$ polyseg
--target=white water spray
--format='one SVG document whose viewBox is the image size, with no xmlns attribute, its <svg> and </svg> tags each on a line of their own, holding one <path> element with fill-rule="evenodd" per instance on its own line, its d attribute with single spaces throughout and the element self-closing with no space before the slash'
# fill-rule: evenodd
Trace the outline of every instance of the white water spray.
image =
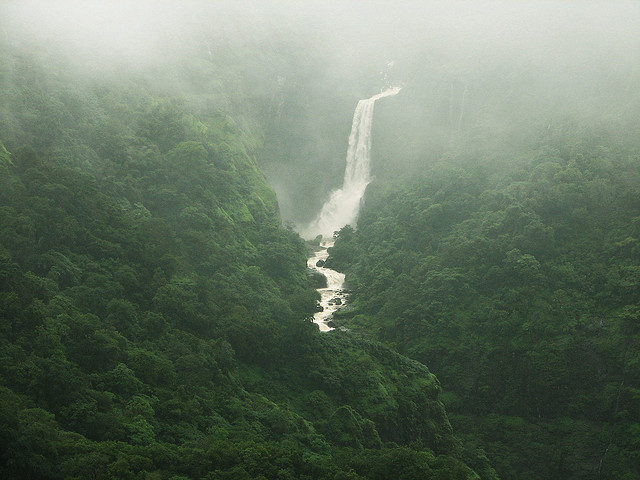
<svg viewBox="0 0 640 480">
<path fill-rule="evenodd" d="M 304 232 L 305 237 L 312 238 L 319 234 L 330 238 L 333 232 L 348 224 L 354 224 L 359 210 L 361 200 L 367 186 L 370 182 L 370 164 L 371 132 L 374 107 L 376 100 L 385 97 L 395 95 L 400 91 L 402 87 L 392 87 L 368 99 L 359 100 L 354 113 L 347 154 L 345 174 L 342 188 L 333 191 L 323 206 L 317 218 L 308 225 Z"/>
</svg>

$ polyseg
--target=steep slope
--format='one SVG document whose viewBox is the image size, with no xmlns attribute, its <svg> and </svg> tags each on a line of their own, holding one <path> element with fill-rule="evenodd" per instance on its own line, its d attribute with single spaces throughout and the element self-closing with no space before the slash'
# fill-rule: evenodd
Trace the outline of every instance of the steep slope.
<svg viewBox="0 0 640 480">
<path fill-rule="evenodd" d="M 520 143 L 485 159 L 463 150 L 423 169 L 423 175 L 370 186 L 356 231 L 348 226 L 341 231 L 326 264 L 345 272 L 353 291 L 354 308 L 342 316 L 349 328 L 381 340 L 431 367 L 443 384 L 447 408 L 452 414 L 454 426 L 485 446 L 501 478 L 527 479 L 630 478 L 638 477 L 638 404 L 640 340 L 639 320 L 640 266 L 640 157 L 637 148 L 618 141 L 621 136 L 583 124 L 569 121 L 536 131 L 544 133 L 529 139 L 529 149 Z M 479 142 L 478 149 L 493 144 Z"/>
<path fill-rule="evenodd" d="M 208 97 L 163 93 L 140 79 L 83 76 L 63 62 L 44 65 L 41 57 L 2 51 L 0 106 L 0 409 L 0 472 L 6 478 L 374 478 L 477 479 L 467 462 L 484 478 L 496 478 L 480 450 L 463 451 L 456 440 L 439 398 L 440 386 L 428 369 L 377 344 L 342 335 L 321 336 L 308 318 L 315 308 L 316 293 L 307 282 L 304 244 L 295 232 L 281 227 L 275 196 L 256 167 L 254 155 L 261 138 L 245 126 L 256 118 L 233 117 Z M 238 87 L 228 93 L 237 100 L 244 92 Z"/>
</svg>

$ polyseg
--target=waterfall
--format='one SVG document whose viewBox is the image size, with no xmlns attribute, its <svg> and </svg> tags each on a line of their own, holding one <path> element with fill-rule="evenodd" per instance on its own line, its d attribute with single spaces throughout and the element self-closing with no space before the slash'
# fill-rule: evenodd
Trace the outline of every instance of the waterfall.
<svg viewBox="0 0 640 480">
<path fill-rule="evenodd" d="M 319 234 L 330 238 L 333 232 L 348 224 L 354 224 L 359 210 L 361 200 L 367 186 L 371 181 L 370 170 L 371 129 L 375 102 L 380 98 L 395 95 L 400 91 L 401 87 L 392 87 L 367 99 L 359 100 L 354 113 L 347 152 L 345 173 L 342 188 L 333 191 L 323 206 L 317 218 L 306 227 L 303 234 L 307 238 L 312 238 Z"/>
</svg>

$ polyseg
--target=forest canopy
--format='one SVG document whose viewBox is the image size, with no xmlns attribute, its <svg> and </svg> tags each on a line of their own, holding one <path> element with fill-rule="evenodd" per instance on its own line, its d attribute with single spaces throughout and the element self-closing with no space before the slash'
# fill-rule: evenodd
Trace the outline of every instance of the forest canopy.
<svg viewBox="0 0 640 480">
<path fill-rule="evenodd" d="M 409 479 L 629 479 L 639 477 L 640 179 L 639 4 L 635 2 L 329 2 L 9 1 L 0 2 L 0 473 L 6 478 Z M 332 320 L 337 330 L 321 335 L 311 320 L 319 299 L 305 265 L 309 247 L 298 234 L 342 181 L 351 121 L 357 102 L 391 86 L 403 87 L 398 94 L 377 103 L 372 130 L 372 175 L 357 222 L 338 231 L 326 265 L 346 273 L 351 303 Z"/>
<path fill-rule="evenodd" d="M 58 41 L 48 45 L 15 33 L 16 24 L 6 24 L 0 48 L 0 442 L 0 473 L 7 478 L 166 478 L 381 479 L 397 474 L 405 478 L 491 479 L 496 477 L 481 449 L 466 450 L 456 438 L 440 400 L 440 384 L 428 368 L 379 344 L 348 335 L 321 335 L 311 320 L 318 299 L 306 272 L 307 245 L 291 228 L 283 227 L 277 200 L 257 161 L 276 109 L 269 91 L 257 91 L 249 59 L 264 67 L 279 54 L 268 46 L 250 54 L 238 44 L 208 38 L 187 55 L 134 66 L 126 56 L 113 63 L 100 56 L 87 63 L 78 62 Z"/>
</svg>

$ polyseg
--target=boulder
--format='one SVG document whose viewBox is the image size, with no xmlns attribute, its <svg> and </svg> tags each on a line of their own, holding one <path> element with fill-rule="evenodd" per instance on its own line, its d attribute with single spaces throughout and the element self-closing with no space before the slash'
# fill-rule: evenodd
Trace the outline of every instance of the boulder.
<svg viewBox="0 0 640 480">
<path fill-rule="evenodd" d="M 323 288 L 327 288 L 327 280 L 326 276 L 319 272 L 314 270 L 308 269 L 308 276 L 310 280 L 311 285 L 316 289 Z"/>
<path fill-rule="evenodd" d="M 321 259 L 316 262 L 316 267 L 323 267 L 325 265 L 325 261 Z"/>
<path fill-rule="evenodd" d="M 310 245 L 314 246 L 319 247 L 321 243 L 323 237 L 321 233 L 320 235 L 316 236 L 313 240 L 309 240 L 307 241 Z"/>
</svg>

